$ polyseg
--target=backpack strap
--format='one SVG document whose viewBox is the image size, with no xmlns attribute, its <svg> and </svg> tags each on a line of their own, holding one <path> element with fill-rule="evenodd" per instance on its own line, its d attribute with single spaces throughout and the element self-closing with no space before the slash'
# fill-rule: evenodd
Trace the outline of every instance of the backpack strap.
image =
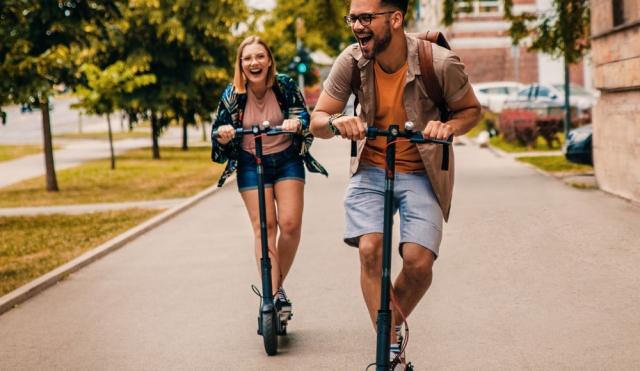
<svg viewBox="0 0 640 371">
<path fill-rule="evenodd" d="M 354 108 L 353 115 L 356 116 L 357 114 L 356 108 L 359 103 L 357 92 L 361 86 L 361 81 L 360 70 L 355 59 L 352 59 L 352 67 L 351 86 L 352 92 L 355 97 L 354 104 Z M 357 145 L 356 141 L 351 140 L 351 157 L 357 157 Z"/>
<path fill-rule="evenodd" d="M 421 70 L 421 78 L 428 96 L 434 102 L 440 113 L 440 121 L 445 122 L 449 119 L 449 112 L 443 93 L 442 89 L 437 78 L 433 62 L 432 41 L 420 41 L 418 46 L 420 70 Z M 449 164 L 449 145 L 443 145 L 443 157 L 441 167 L 442 170 L 448 170 Z M 429 36 L 429 32 L 427 32 L 427 37 Z"/>
</svg>

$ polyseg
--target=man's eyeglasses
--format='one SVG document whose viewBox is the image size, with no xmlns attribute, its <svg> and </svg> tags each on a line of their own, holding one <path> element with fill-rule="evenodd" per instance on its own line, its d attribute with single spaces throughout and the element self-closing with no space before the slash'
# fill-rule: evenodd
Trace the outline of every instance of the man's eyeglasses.
<svg viewBox="0 0 640 371">
<path fill-rule="evenodd" d="M 388 12 L 368 13 L 364 13 L 357 15 L 350 15 L 344 16 L 344 20 L 346 24 L 350 27 L 358 21 L 359 21 L 362 26 L 368 26 L 376 16 L 393 13 L 396 11 L 386 11 Z"/>
</svg>

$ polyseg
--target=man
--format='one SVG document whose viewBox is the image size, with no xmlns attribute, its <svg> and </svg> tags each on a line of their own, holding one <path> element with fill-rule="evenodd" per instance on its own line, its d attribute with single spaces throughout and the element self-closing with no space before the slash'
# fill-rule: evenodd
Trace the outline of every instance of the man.
<svg viewBox="0 0 640 371">
<path fill-rule="evenodd" d="M 361 267 L 361 288 L 374 328 L 379 305 L 382 249 L 385 148 L 386 138 L 365 141 L 366 125 L 385 129 L 391 124 L 399 124 L 402 130 L 406 121 L 412 121 L 425 138 L 445 139 L 466 133 L 477 123 L 480 113 L 480 106 L 471 88 L 459 58 L 449 50 L 433 44 L 433 64 L 451 115 L 447 122 L 440 122 L 438 109 L 427 95 L 420 76 L 418 40 L 407 36 L 404 30 L 404 21 L 408 0 L 352 0 L 349 15 L 345 18 L 358 42 L 345 49 L 337 59 L 327 79 L 311 119 L 311 132 L 317 137 L 328 139 L 338 135 L 344 138 L 358 141 L 357 156 L 352 158 L 350 183 L 345 196 L 346 226 L 344 241 L 348 244 L 359 248 Z M 435 144 L 416 144 L 402 142 L 397 144 L 394 204 L 400 215 L 400 254 L 403 259 L 403 266 L 394 284 L 396 301 L 404 315 L 408 316 L 426 292 L 432 282 L 432 268 L 441 242 L 443 218 L 448 219 L 453 183 L 453 160 L 451 152 L 449 171 L 441 171 L 442 148 Z M 360 74 L 361 82 L 357 95 L 361 104 L 358 116 L 345 115 L 341 113 L 351 93 L 354 62 Z M 395 309 L 392 316 L 396 331 L 392 331 L 391 348 L 394 358 L 399 351 L 399 330 L 403 318 Z"/>
</svg>

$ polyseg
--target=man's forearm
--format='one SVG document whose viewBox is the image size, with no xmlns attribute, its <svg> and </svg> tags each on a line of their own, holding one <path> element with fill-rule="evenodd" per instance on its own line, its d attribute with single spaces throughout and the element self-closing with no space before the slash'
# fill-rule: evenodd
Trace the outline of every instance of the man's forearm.
<svg viewBox="0 0 640 371">
<path fill-rule="evenodd" d="M 447 123 L 453 128 L 455 136 L 460 136 L 466 133 L 472 129 L 478 122 L 480 118 L 481 109 L 477 107 L 471 107 L 459 111 L 454 113 L 451 118 Z"/>
<path fill-rule="evenodd" d="M 325 112 L 314 111 L 311 117 L 310 131 L 315 137 L 325 139 L 329 139 L 334 137 L 334 135 L 329 128 L 328 125 L 329 114 Z"/>
</svg>

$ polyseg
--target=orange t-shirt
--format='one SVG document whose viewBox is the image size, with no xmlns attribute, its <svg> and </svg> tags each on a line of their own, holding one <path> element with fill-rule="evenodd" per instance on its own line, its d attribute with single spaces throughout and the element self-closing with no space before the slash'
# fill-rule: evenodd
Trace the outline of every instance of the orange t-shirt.
<svg viewBox="0 0 640 371">
<path fill-rule="evenodd" d="M 398 71 L 389 74 L 384 72 L 377 62 L 374 65 L 376 96 L 376 109 L 374 126 L 382 130 L 387 130 L 391 124 L 398 125 L 402 131 L 407 118 L 403 103 L 404 84 L 408 65 L 406 62 Z M 415 143 L 401 142 L 396 143 L 396 171 L 404 173 L 426 170 L 425 169 Z M 361 162 L 385 169 L 386 137 L 379 137 L 374 140 L 367 140 L 366 144 L 361 157 Z"/>
</svg>

